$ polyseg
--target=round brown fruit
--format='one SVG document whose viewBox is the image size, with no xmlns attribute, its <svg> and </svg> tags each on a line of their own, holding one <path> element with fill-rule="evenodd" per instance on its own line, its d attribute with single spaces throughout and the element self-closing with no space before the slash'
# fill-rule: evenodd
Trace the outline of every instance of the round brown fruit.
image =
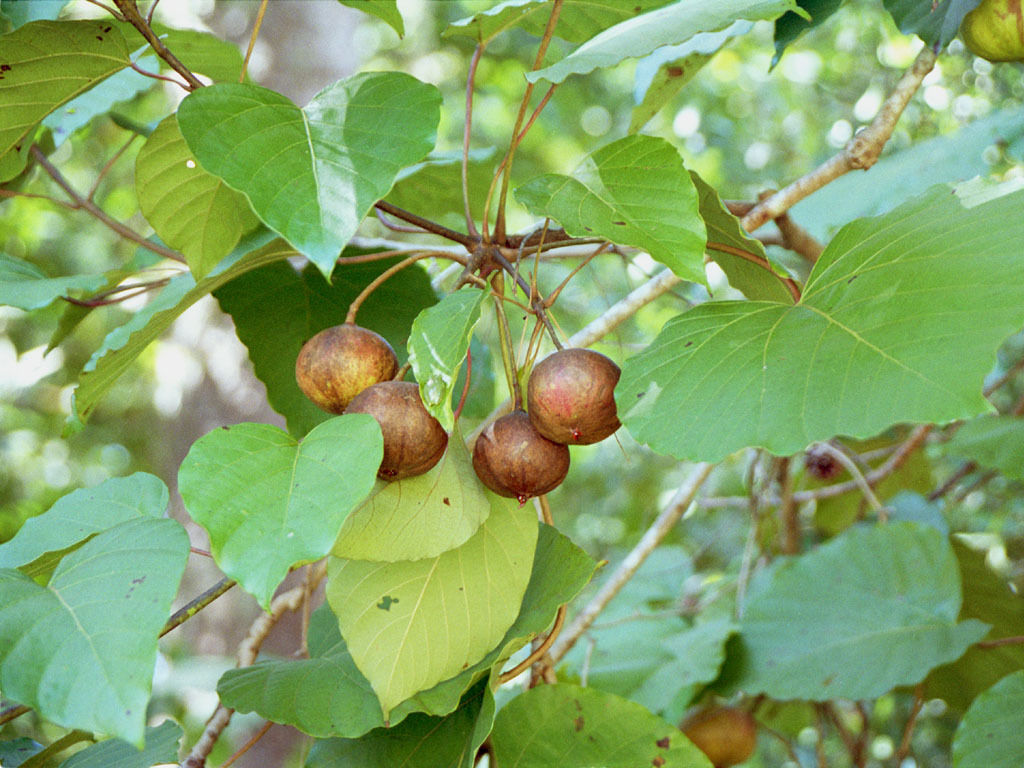
<svg viewBox="0 0 1024 768">
<path fill-rule="evenodd" d="M 516 410 L 489 424 L 476 440 L 473 452 L 473 466 L 479 479 L 490 489 L 501 496 L 516 498 L 522 503 L 528 498 L 551 491 L 563 481 L 568 471 L 570 461 L 568 447 L 547 439 L 536 430 L 527 414 L 521 410 Z"/>
<path fill-rule="evenodd" d="M 398 370 L 398 361 L 393 349 L 387 341 L 377 333 L 353 324 L 346 323 L 328 328 L 316 334 L 303 345 L 296 360 L 295 371 L 296 380 L 303 393 L 321 409 L 334 414 L 342 414 L 354 397 L 371 385 L 394 378 Z"/>
<path fill-rule="evenodd" d="M 753 717 L 744 710 L 727 707 L 711 707 L 697 712 L 685 719 L 679 728 L 709 759 L 716 768 L 728 768 L 743 762 L 750 758 L 756 749 L 757 725 Z"/>
<path fill-rule="evenodd" d="M 537 430 L 548 439 L 565 444 L 592 444 L 604 439 L 616 431 L 620 425 L 613 393 L 622 371 L 615 363 L 603 354 L 585 348 L 569 348 L 553 353 L 535 366 L 529 379 L 527 397 L 529 416 Z"/>
<path fill-rule="evenodd" d="M 362 413 L 372 415 L 380 425 L 383 437 L 383 458 L 377 475 L 383 480 L 395 480 L 424 473 L 437 464 L 447 447 L 448 437 L 441 424 L 427 412 L 421 401 L 418 385 L 412 382 L 384 381 L 370 386 L 354 397 L 345 413 Z"/>
<path fill-rule="evenodd" d="M 975 9 L 966 14 L 961 24 L 960 32 L 966 46 L 973 54 L 994 62 L 1017 61 L 1024 60 L 1024 12 L 1020 0 L 983 0 Z"/>
</svg>

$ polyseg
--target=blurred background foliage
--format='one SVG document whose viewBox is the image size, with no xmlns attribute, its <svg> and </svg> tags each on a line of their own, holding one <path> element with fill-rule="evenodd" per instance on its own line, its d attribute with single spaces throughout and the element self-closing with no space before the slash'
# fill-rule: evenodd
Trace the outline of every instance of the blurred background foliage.
<svg viewBox="0 0 1024 768">
<path fill-rule="evenodd" d="M 284 422 L 272 411 L 227 318 L 210 297 L 186 312 L 117 384 L 82 432 L 61 437 L 78 373 L 106 336 L 146 300 L 139 298 L 81 313 L 62 303 L 31 313 L 0 306 L 0 542 L 11 537 L 24 520 L 73 489 L 141 470 L 156 473 L 174 489 L 177 467 L 193 440 L 218 425 L 243 421 Z M 816 167 L 868 123 L 921 44 L 899 32 L 878 0 L 850 0 L 833 16 L 791 45 L 773 68 L 773 25 L 759 24 L 715 56 L 642 130 L 669 139 L 693 168 L 729 200 L 752 200 Z M 952 43 L 907 109 L 877 168 L 842 180 L 792 211 L 797 222 L 823 239 L 852 217 L 886 210 L 914 191 L 935 182 L 988 174 L 1004 178 L 1021 177 L 1024 82 L 1020 65 L 993 65 L 968 54 L 958 40 Z M 488 0 L 399 0 L 407 34 L 402 40 L 383 22 L 332 1 L 271 3 L 249 69 L 253 81 L 282 92 L 300 105 L 333 81 L 359 70 L 404 70 L 441 88 L 444 99 L 437 151 L 459 150 L 472 38 L 442 34 L 450 22 L 495 5 Z M 750 451 L 732 457 L 710 493 L 740 501 L 701 508 L 673 533 L 663 556 L 646 566 L 647 577 L 663 584 L 639 597 L 646 610 L 705 615 L 728 613 L 735 597 L 736 574 L 749 565 L 753 542 L 772 542 L 775 522 L 745 500 L 772 476 L 774 460 Z M 685 467 L 634 444 L 623 429 L 616 440 L 575 450 L 570 476 L 550 497 L 559 527 L 598 558 L 616 559 L 633 544 L 686 474 Z M 560 87 L 516 155 L 512 186 L 544 172 L 570 172 L 586 153 L 627 133 L 644 64 L 631 63 L 573 78 Z M 57 148 L 51 158 L 79 190 L 88 190 L 114 155 L 123 149 L 98 186 L 95 199 L 109 214 L 148 235 L 134 192 L 134 159 L 144 141 L 117 123 L 153 127 L 183 94 L 156 83 L 114 109 L 120 120 L 101 115 Z M 37 265 L 50 275 L 105 272 L 147 258 L 90 216 L 21 196 L 0 202 L 0 250 Z M 158 707 L 180 719 L 194 735 L 212 706 L 215 682 L 256 607 L 237 591 L 169 638 L 158 677 Z M 538 38 L 514 29 L 492 42 L 477 70 L 472 147 L 479 152 L 472 189 L 483 191 L 506 146 Z M 978 470 L 965 476 L 943 510 L 952 530 L 973 532 L 998 571 L 1024 588 L 1024 487 Z M 569 285 L 554 314 L 569 335 L 657 271 L 654 262 L 609 254 L 596 259 Z M 165 24 L 211 31 L 245 49 L 259 3 L 204 0 L 163 0 L 155 14 Z M 645 308 L 598 346 L 620 360 L 651 339 L 664 321 L 704 294 L 689 285 Z M 461 207 L 456 165 L 440 166 L 431 186 L 408 189 L 400 204 L 429 216 L 442 204 L 452 212 L 444 223 L 457 224 Z M 917 753 L 930 766 L 944 765 L 951 725 L 940 702 L 930 702 L 915 737 Z M 910 699 L 894 693 L 881 699 L 869 714 L 881 735 L 871 747 L 876 762 L 892 754 Z M 935 445 L 893 485 L 926 494 L 959 466 Z M 466 411 L 467 434 L 506 393 L 499 365 L 480 349 L 474 356 L 481 380 L 492 381 Z M 813 749 L 813 711 L 779 706 L 769 719 L 775 728 Z M 276 728 L 246 760 L 248 765 L 283 764 L 293 748 L 284 728 Z M 825 509 L 802 511 L 827 536 L 832 518 L 859 515 L 860 498 L 851 496 Z M 193 558 L 182 593 L 187 597 L 211 584 L 217 572 L 201 558 Z M 64 4 L 2 0 L 0 10 L 12 17 L 26 11 L 52 17 Z M 239 716 L 211 759 L 224 758 L 254 721 Z M 1003 348 L 993 378 L 1024 357 L 1024 339 L 1015 338 Z M 553 259 L 540 270 L 544 289 L 555 287 L 573 266 Z M 1024 392 L 1019 375 L 995 396 L 1003 411 L 1009 410 Z M 54 185 L 37 170 L 20 182 L 25 191 L 56 194 Z M 775 740 L 763 736 L 762 764 L 779 765 L 787 756 Z M 100 9 L 77 0 L 61 13 L 96 17 Z M 511 229 L 526 229 L 537 224 L 512 204 Z M 363 235 L 402 239 L 369 219 Z M 798 271 L 807 267 L 775 247 L 771 255 Z M 66 331 L 71 312 L 82 317 L 51 351 L 51 338 Z M 479 335 L 488 342 L 494 331 L 485 321 Z M 630 621 L 631 615 L 608 614 L 607 622 Z M 899 438 L 882 436 L 875 447 L 885 448 Z M 719 279 L 714 298 L 731 294 Z M 203 541 L 201 529 L 189 527 L 194 541 Z M 571 50 L 570 44 L 555 40 L 557 52 Z"/>
</svg>

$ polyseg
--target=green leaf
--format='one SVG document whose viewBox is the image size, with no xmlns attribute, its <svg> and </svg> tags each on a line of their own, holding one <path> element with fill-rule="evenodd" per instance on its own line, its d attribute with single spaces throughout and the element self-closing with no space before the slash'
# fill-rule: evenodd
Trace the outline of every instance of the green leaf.
<svg viewBox="0 0 1024 768">
<path fill-rule="evenodd" d="M 226 259 L 208 276 L 197 283 L 189 274 L 173 278 L 167 286 L 126 324 L 109 333 L 101 346 L 87 362 L 80 377 L 80 383 L 74 394 L 72 414 L 69 418 L 69 427 L 73 429 L 89 417 L 107 391 L 149 344 L 156 340 L 183 312 L 207 294 L 247 271 L 296 255 L 293 249 L 278 239 L 251 253 L 252 248 L 263 245 L 264 237 L 261 232 L 249 240 L 243 240 L 230 259 Z"/>
<path fill-rule="evenodd" d="M 543 79 L 559 84 L 572 74 L 586 74 L 598 68 L 615 66 L 626 59 L 644 56 L 663 46 L 683 43 L 697 34 L 723 30 L 737 20 L 773 20 L 788 10 L 801 12 L 795 0 L 681 0 L 674 4 L 659 8 L 615 25 L 590 39 L 559 62 L 525 76 L 531 83 Z"/>
<path fill-rule="evenodd" d="M 409 697 L 463 671 L 484 657 L 501 639 L 516 618 L 529 579 L 537 534 L 535 510 L 492 497 L 492 512 L 476 534 L 458 548 L 429 559 L 389 563 L 347 560 L 332 556 L 329 561 L 327 596 L 354 661 L 370 682 L 380 702 L 386 720 L 391 710 Z"/>
<path fill-rule="evenodd" d="M 155 25 L 156 30 L 165 44 L 191 72 L 208 76 L 213 82 L 226 82 L 237 83 L 243 66 L 243 55 L 235 44 L 209 33 L 196 30 L 173 29 Z"/>
<path fill-rule="evenodd" d="M 177 763 L 179 743 L 183 732 L 182 727 L 170 720 L 166 720 L 158 726 L 145 728 L 145 747 L 141 752 L 133 745 L 118 739 L 106 740 L 87 747 L 61 763 L 59 768 L 146 768 L 158 764 Z"/>
<path fill-rule="evenodd" d="M 739 676 L 732 685 L 750 694 L 764 693 L 773 698 L 817 700 L 875 698 L 897 687 L 919 683 L 931 669 L 960 657 L 968 647 L 989 633 L 989 626 L 973 619 L 956 623 L 962 599 L 956 558 L 946 538 L 933 527 L 910 523 L 891 523 L 887 525 L 855 527 L 802 556 L 782 560 L 752 586 L 740 623 Z"/>
<path fill-rule="evenodd" d="M 420 389 L 421 398 L 426 409 L 450 432 L 455 424 L 451 401 L 459 369 L 466 356 L 473 330 L 479 321 L 481 305 L 487 293 L 476 288 L 470 287 L 447 295 L 437 304 L 421 312 L 413 323 L 408 345 L 409 360 Z"/>
<path fill-rule="evenodd" d="M 170 115 L 161 122 L 145 142 L 136 159 L 136 187 L 140 209 L 159 236 L 167 245 L 182 252 L 195 278 L 201 279 L 237 245 L 243 233 L 253 228 L 258 222 L 245 196 L 227 187 L 221 179 L 201 170 L 178 130 L 176 116 Z"/>
<path fill-rule="evenodd" d="M 91 292 L 103 285 L 105 281 L 104 275 L 70 275 L 62 277 L 50 278 L 32 263 L 0 253 L 0 305 L 12 306 L 24 310 L 40 309 L 49 305 L 60 297 L 68 295 L 73 291 Z"/>
<path fill-rule="evenodd" d="M 376 492 L 347 518 L 332 549 L 333 555 L 350 559 L 389 562 L 430 558 L 460 546 L 473 535 L 491 512 L 490 502 L 476 476 L 460 433 L 456 430 L 451 436 L 446 453 L 439 463 L 426 473 L 394 482 L 378 482 Z"/>
<path fill-rule="evenodd" d="M 49 113 L 130 64 L 129 53 L 126 42 L 118 30 L 101 21 L 36 21 L 25 24 L 0 38 L 0 159 L 8 152 Z"/>
<path fill-rule="evenodd" d="M 1024 731 L 1020 726 L 1020 715 L 1024 708 L 1024 669 L 1004 678 L 976 699 L 957 728 L 952 745 L 954 768 L 1018 768 L 1024 761 Z"/>
<path fill-rule="evenodd" d="M 8 768 L 17 768 L 29 759 L 43 750 L 43 746 L 30 738 L 22 737 L 18 738 L 0 741 L 0 764 Z"/>
<path fill-rule="evenodd" d="M 662 649 L 669 654 L 669 660 L 654 671 L 629 697 L 651 710 L 672 720 L 680 720 L 684 709 L 693 699 L 702 686 L 716 679 L 725 658 L 725 643 L 737 628 L 730 620 L 719 618 L 698 624 L 681 632 L 664 638 L 661 642 Z"/>
<path fill-rule="evenodd" d="M 379 18 L 393 28 L 400 38 L 404 37 L 405 32 L 403 19 L 400 11 L 397 6 L 397 0 L 338 0 L 343 4 Z"/>
<path fill-rule="evenodd" d="M 762 243 L 744 230 L 738 218 L 727 209 L 716 191 L 695 172 L 690 170 L 690 175 L 699 195 L 700 214 L 705 223 L 709 243 L 721 243 L 757 256 L 770 263 Z M 720 266 L 727 277 L 731 286 L 739 290 L 749 299 L 792 304 L 793 298 L 780 279 L 772 276 L 769 271 L 743 258 L 718 248 L 709 247 L 708 254 Z M 784 271 L 772 264 L 774 273 L 785 277 Z"/>
<path fill-rule="evenodd" d="M 979 0 L 942 0 L 936 4 L 929 0 L 884 0 L 884 4 L 902 33 L 915 34 L 928 45 L 940 48 L 948 44 L 957 34 L 963 17 L 978 4 Z"/>
<path fill-rule="evenodd" d="M 132 69 L 125 69 L 114 74 L 51 113 L 42 122 L 43 126 L 50 128 L 55 145 L 59 146 L 79 129 L 85 126 L 96 117 L 108 113 L 115 105 L 129 100 L 155 86 L 156 81 L 139 73 Z M 137 62 L 141 68 L 150 71 L 156 71 L 159 67 L 156 55 L 144 57 Z"/>
<path fill-rule="evenodd" d="M 564 0 L 554 34 L 558 37 L 571 42 L 583 42 L 607 28 L 632 18 L 642 12 L 665 5 L 672 0 L 631 0 L 627 3 L 622 0 Z M 445 36 L 460 34 L 470 36 L 480 41 L 487 42 L 503 32 L 513 28 L 522 28 L 536 36 L 542 36 L 551 13 L 551 4 L 545 0 L 507 0 L 484 11 L 452 23 L 444 32 Z"/>
<path fill-rule="evenodd" d="M 232 316 L 238 337 L 247 348 L 257 377 L 266 385 L 268 400 L 272 408 L 285 417 L 291 434 L 301 436 L 330 416 L 307 399 L 295 383 L 295 360 L 303 344 L 320 330 L 343 322 L 350 303 L 368 283 L 400 259 L 396 258 L 363 264 L 342 264 L 330 285 L 312 266 L 298 272 L 288 263 L 276 263 L 238 277 L 217 290 L 215 295 L 222 309 Z M 403 349 L 412 324 L 417 314 L 437 300 L 425 271 L 416 264 L 387 279 L 361 306 L 357 321 L 386 338 L 397 351 Z M 356 255 L 362 251 L 346 250 L 346 255 Z"/>
<path fill-rule="evenodd" d="M 788 11 L 776 20 L 774 38 L 775 51 L 772 61 L 773 67 L 777 64 L 785 49 L 805 32 L 821 24 L 838 10 L 844 0 L 797 0 L 807 15 L 805 16 L 792 11 Z"/>
<path fill-rule="evenodd" d="M 179 489 L 189 514 L 210 536 L 212 554 L 219 567 L 268 609 L 274 591 L 292 566 L 326 556 L 346 516 L 371 490 L 383 454 L 379 424 L 371 417 L 359 413 L 333 418 L 316 427 L 300 443 L 279 428 L 265 424 L 246 423 L 218 428 L 194 442 L 179 471 Z"/>
<path fill-rule="evenodd" d="M 616 394 L 620 417 L 637 440 L 676 457 L 716 461 L 745 446 L 760 446 L 779 455 L 791 455 L 813 442 L 840 434 L 866 438 L 897 422 L 941 422 L 978 415 L 992 409 L 980 390 L 1000 342 L 1024 323 L 1024 265 L 1004 244 L 1024 238 L 1024 219 L 1018 215 L 1024 193 L 1012 194 L 966 209 L 947 188 L 938 188 L 885 216 L 853 222 L 838 233 L 813 268 L 800 302 L 791 306 L 773 302 L 716 302 L 703 304 L 669 321 L 649 348 L 625 362 Z"/>
<path fill-rule="evenodd" d="M 113 735 L 141 748 L 159 632 L 165 622 L 188 556 L 189 540 L 182 526 L 173 520 L 141 518 L 127 521 L 102 532 L 61 561 L 46 588 L 15 570 L 0 570 L 0 684 L 5 696 L 37 709 L 40 715 L 63 727 Z"/>
<path fill-rule="evenodd" d="M 697 193 L 676 149 L 664 139 L 648 136 L 629 136 L 611 143 L 588 156 L 571 177 L 555 174 L 541 176 L 516 189 L 516 197 L 533 215 L 550 217 L 559 221 L 572 236 L 600 236 L 618 244 L 634 246 L 646 250 L 653 258 L 669 267 L 681 278 L 701 283 L 706 281 L 703 263 L 706 230 L 698 212 Z"/>
<path fill-rule="evenodd" d="M 595 689 L 560 683 L 537 686 L 514 698 L 498 713 L 491 736 L 496 762 L 503 768 L 548 768 L 555 765 L 565 768 L 590 768 L 594 766 L 661 766 L 665 768 L 710 768 L 710 762 L 676 727 L 652 714 L 641 705 Z"/>
<path fill-rule="evenodd" d="M 230 670 L 221 677 L 217 689 L 223 704 L 242 712 L 254 712 L 275 722 L 288 724 L 316 737 L 340 736 L 355 738 L 385 724 L 373 688 L 356 666 L 340 634 L 336 617 L 324 606 L 313 613 L 309 631 L 310 660 L 264 661 L 249 667 Z M 499 644 L 481 660 L 458 675 L 404 701 L 388 715 L 392 728 L 413 712 L 421 711 L 443 716 L 455 710 L 463 693 L 495 664 L 504 659 L 550 625 L 558 606 L 571 600 L 588 581 L 596 565 L 590 557 L 552 527 L 540 525 L 532 571 L 519 614 Z"/>
<path fill-rule="evenodd" d="M 986 565 L 986 552 L 973 549 L 955 536 L 951 543 L 959 564 L 963 593 L 963 604 L 960 614 L 960 619 L 976 619 L 992 625 L 988 639 L 1024 636 L 1024 602 L 1005 580 Z M 952 708 L 964 711 L 979 694 L 1005 676 L 1024 667 L 1024 645 L 1005 645 L 987 648 L 972 647 L 960 659 L 932 671 L 926 682 L 927 696 L 943 698 Z"/>
<path fill-rule="evenodd" d="M 637 63 L 635 78 L 634 95 L 636 105 L 632 111 L 629 133 L 636 133 L 660 111 L 726 43 L 734 37 L 745 35 L 753 28 L 752 23 L 740 20 L 720 32 L 700 33 L 681 45 L 660 47 Z"/>
<path fill-rule="evenodd" d="M 162 480 L 150 474 L 140 472 L 124 478 L 111 478 L 94 487 L 76 490 L 60 498 L 44 513 L 28 519 L 13 538 L 0 546 L 0 568 L 20 568 L 52 552 L 57 560 L 69 549 L 120 523 L 143 517 L 161 518 L 167 509 L 169 493 Z"/>
<path fill-rule="evenodd" d="M 1024 464 L 1020 461 L 1024 453 L 1024 419 L 1004 415 L 990 414 L 973 419 L 962 425 L 956 432 L 945 448 L 947 455 L 961 457 L 973 461 L 986 468 L 997 469 L 1007 477 L 1024 481 Z"/>
<path fill-rule="evenodd" d="M 465 228 L 465 212 L 461 181 L 461 151 L 436 151 L 429 154 L 424 161 L 400 170 L 395 184 L 387 196 L 387 201 L 405 210 L 419 210 L 424 200 L 430 200 L 431 219 L 455 229 Z M 495 170 L 494 147 L 484 149 L 470 150 L 467 177 L 471 211 L 479 222 L 482 217 L 483 206 Z"/>
<path fill-rule="evenodd" d="M 339 254 L 373 204 L 388 192 L 402 167 L 421 160 L 434 146 L 441 98 L 436 88 L 397 72 L 359 74 L 322 89 L 303 110 L 275 91 L 248 84 L 221 84 L 195 90 L 180 104 L 177 121 L 186 142 L 204 168 L 246 195 L 260 218 L 312 261 L 329 279 Z"/>
<path fill-rule="evenodd" d="M 432 717 L 421 714 L 413 714 L 396 726 L 377 729 L 359 739 L 336 739 L 316 742 L 305 764 L 305 768 L 332 768 L 343 765 L 364 768 L 392 768 L 397 765 L 406 768 L 472 768 L 476 759 L 477 751 L 489 732 L 495 713 L 494 699 L 487 680 L 481 680 L 467 695 L 455 711 L 444 717 Z"/>
</svg>

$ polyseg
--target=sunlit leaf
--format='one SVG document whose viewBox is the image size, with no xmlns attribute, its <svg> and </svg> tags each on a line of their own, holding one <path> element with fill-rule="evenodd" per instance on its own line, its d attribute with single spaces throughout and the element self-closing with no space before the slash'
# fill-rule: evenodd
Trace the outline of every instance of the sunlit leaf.
<svg viewBox="0 0 1024 768">
<path fill-rule="evenodd" d="M 397 6 L 397 0 L 338 0 L 344 5 L 355 8 L 363 12 L 374 16 L 382 20 L 395 30 L 399 37 L 404 37 L 405 32 L 403 19 L 400 11 Z"/>
<path fill-rule="evenodd" d="M 127 521 L 102 532 L 62 560 L 45 588 L 15 570 L 0 569 L 0 684 L 5 696 L 34 708 L 45 718 L 64 727 L 113 735 L 141 748 L 159 633 L 167 618 L 189 551 L 189 539 L 180 524 L 168 519 L 141 518 Z"/>
<path fill-rule="evenodd" d="M 267 608 L 276 588 L 292 566 L 326 556 L 347 514 L 362 502 L 372 487 L 383 455 L 380 427 L 372 417 L 359 413 L 332 418 L 312 430 L 300 443 L 279 428 L 265 424 L 246 423 L 218 428 L 194 442 L 178 473 L 180 492 L 191 517 L 209 533 L 213 557 L 220 568 Z"/>
<path fill-rule="evenodd" d="M 205 169 L 245 194 L 261 219 L 316 264 L 326 278 L 331 275 L 337 258 L 372 205 L 389 191 L 402 167 L 421 160 L 434 146 L 441 97 L 436 88 L 397 71 L 358 74 L 323 89 L 303 110 L 275 91 L 248 84 L 220 84 L 193 91 L 178 109 L 178 125 L 189 147 Z"/>
<path fill-rule="evenodd" d="M 1024 218 L 1018 216 L 1024 193 L 1010 194 L 972 208 L 965 207 L 948 189 L 939 187 L 883 217 L 853 222 L 838 233 L 814 266 L 799 304 L 721 301 L 701 305 L 669 321 L 649 348 L 625 362 L 616 394 L 620 417 L 636 439 L 675 457 L 717 461 L 742 447 L 756 445 L 783 456 L 793 454 L 812 442 L 841 434 L 867 438 L 898 422 L 941 422 L 974 416 L 992 410 L 980 389 L 1001 341 L 1024 323 L 1024 263 L 1004 244 L 1024 238 Z"/>
</svg>

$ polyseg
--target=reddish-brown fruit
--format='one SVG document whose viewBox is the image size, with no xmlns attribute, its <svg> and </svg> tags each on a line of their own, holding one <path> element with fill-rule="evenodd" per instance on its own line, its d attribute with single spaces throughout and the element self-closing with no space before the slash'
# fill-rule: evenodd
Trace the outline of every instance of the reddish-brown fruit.
<svg viewBox="0 0 1024 768">
<path fill-rule="evenodd" d="M 527 399 L 529 416 L 537 430 L 548 439 L 561 443 L 579 445 L 596 443 L 614 433 L 620 427 L 613 392 L 622 371 L 613 361 L 598 352 L 582 348 L 559 350 L 543 360 L 534 367 L 528 383 Z"/>
<path fill-rule="evenodd" d="M 345 413 L 362 413 L 372 415 L 380 424 L 383 437 L 383 459 L 377 475 L 383 480 L 395 480 L 424 473 L 437 464 L 447 447 L 448 437 L 441 424 L 427 412 L 421 401 L 418 385 L 412 382 L 386 381 L 372 385 L 354 397 Z"/>
<path fill-rule="evenodd" d="M 804 454 L 804 465 L 809 475 L 819 480 L 831 480 L 835 478 L 841 473 L 843 468 L 831 454 L 820 448 L 812 448 Z"/>
<path fill-rule="evenodd" d="M 569 452 L 566 446 L 549 440 L 536 431 L 525 411 L 517 410 L 500 418 L 488 425 L 476 440 L 473 452 L 473 467 L 481 481 L 495 493 L 524 502 L 528 498 L 551 491 L 563 481 L 569 469 Z"/>
<path fill-rule="evenodd" d="M 295 374 L 298 385 L 305 395 L 324 411 L 337 414 L 343 413 L 354 397 L 371 385 L 392 379 L 398 371 L 398 360 L 390 344 L 379 334 L 356 325 L 348 323 L 328 328 L 316 334 L 304 344 L 296 360 Z"/>
<path fill-rule="evenodd" d="M 684 720 L 680 727 L 683 732 L 709 759 L 716 768 L 728 768 L 743 762 L 750 758 L 756 749 L 757 725 L 753 717 L 744 710 L 727 707 L 713 707 L 695 713 Z"/>
</svg>

